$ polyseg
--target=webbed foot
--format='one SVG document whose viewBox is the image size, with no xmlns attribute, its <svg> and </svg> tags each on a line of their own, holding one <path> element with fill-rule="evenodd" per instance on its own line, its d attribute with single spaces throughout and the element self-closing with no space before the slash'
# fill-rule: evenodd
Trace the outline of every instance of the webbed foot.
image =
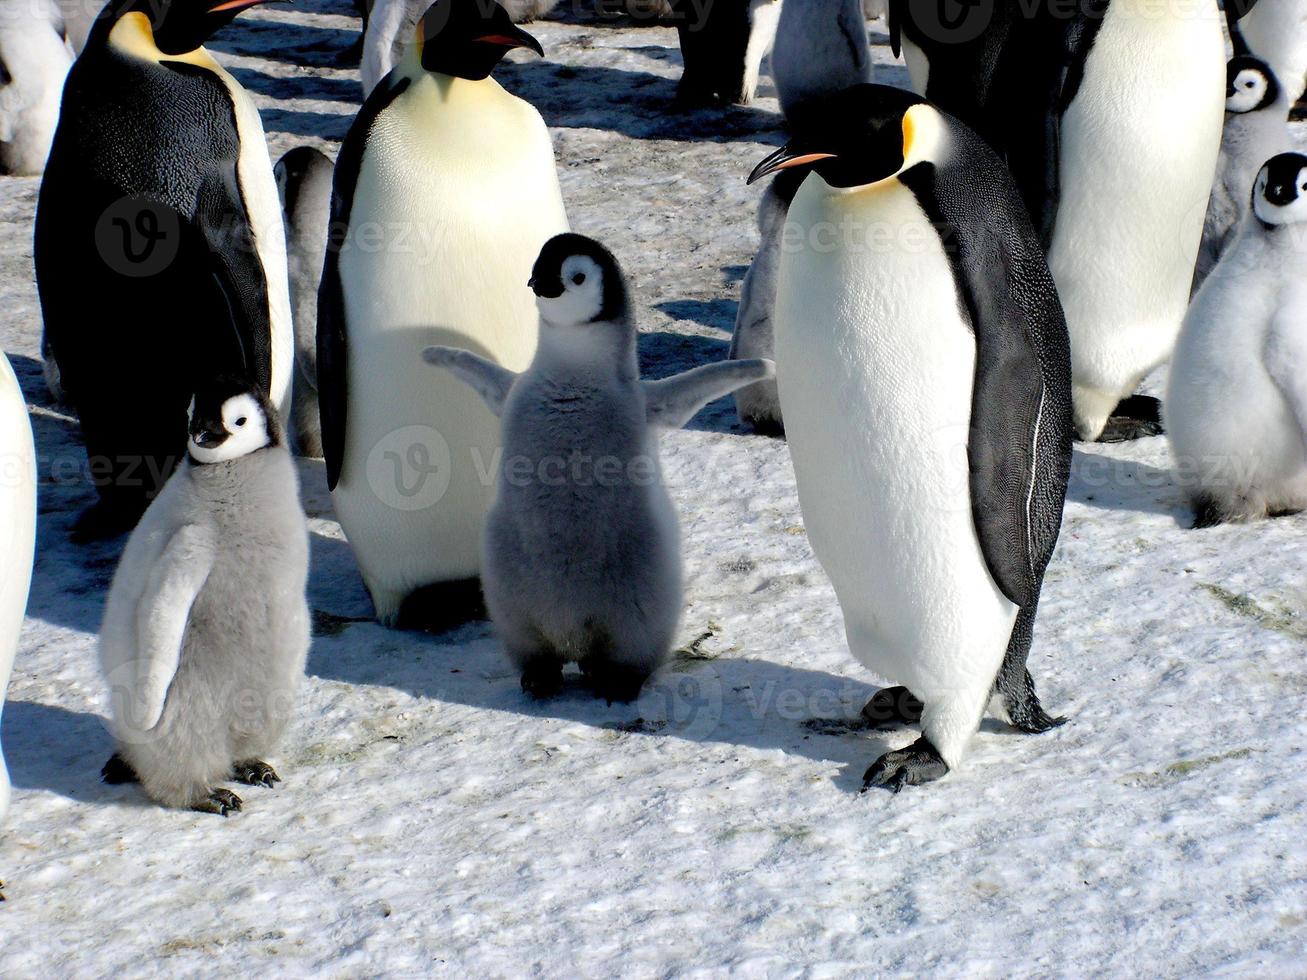
<svg viewBox="0 0 1307 980">
<path fill-rule="evenodd" d="M 922 736 L 904 749 L 887 753 L 880 757 L 864 774 L 863 792 L 874 786 L 886 788 L 897 794 L 905 785 L 917 785 L 936 780 L 948 773 L 948 766 L 928 739 Z"/>
<path fill-rule="evenodd" d="M 199 812 L 210 813 L 226 817 L 232 812 L 240 812 L 243 806 L 241 798 L 229 790 L 223 789 L 216 789 L 211 791 L 208 798 L 194 805 L 192 809 Z"/>
<path fill-rule="evenodd" d="M 243 784 L 253 786 L 260 786 L 271 789 L 281 780 L 275 771 L 266 763 L 256 759 L 237 762 L 233 765 L 232 778 Z"/>
</svg>

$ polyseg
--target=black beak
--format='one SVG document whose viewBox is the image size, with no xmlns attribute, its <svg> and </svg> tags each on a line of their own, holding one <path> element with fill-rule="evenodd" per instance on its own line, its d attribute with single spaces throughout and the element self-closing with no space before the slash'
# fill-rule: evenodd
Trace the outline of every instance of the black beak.
<svg viewBox="0 0 1307 980">
<path fill-rule="evenodd" d="M 522 48 L 528 48 L 543 57 L 545 52 L 539 41 L 533 35 L 513 25 L 508 31 L 491 33 L 475 38 L 478 42 L 497 46 L 505 49 Z"/>
<path fill-rule="evenodd" d="M 750 184 L 781 170 L 813 163 L 823 159 L 834 158 L 836 154 L 824 152 L 805 152 L 794 148 L 792 144 L 787 144 L 766 157 L 754 168 L 746 182 Z"/>
<path fill-rule="evenodd" d="M 192 437 L 197 446 L 201 448 L 210 449 L 220 445 L 228 439 L 228 433 L 220 427 L 204 426 L 192 431 Z"/>
<path fill-rule="evenodd" d="M 543 279 L 534 275 L 528 282 L 528 287 L 532 289 L 536 296 L 543 298 L 558 298 L 564 291 L 561 279 L 547 277 Z"/>
</svg>

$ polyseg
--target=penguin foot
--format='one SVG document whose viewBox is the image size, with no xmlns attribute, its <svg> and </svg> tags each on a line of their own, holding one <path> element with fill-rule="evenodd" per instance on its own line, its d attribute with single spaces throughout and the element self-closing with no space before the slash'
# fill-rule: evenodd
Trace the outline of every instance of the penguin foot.
<svg viewBox="0 0 1307 980">
<path fill-rule="evenodd" d="M 259 786 L 271 789 L 275 783 L 281 782 L 280 778 L 270 765 L 260 760 L 247 760 L 234 763 L 231 777 L 244 785 Z"/>
<path fill-rule="evenodd" d="M 233 812 L 240 812 L 243 807 L 242 799 L 231 791 L 224 789 L 216 789 L 211 791 L 209 796 L 191 808 L 197 812 L 210 813 L 226 817 Z"/>
<path fill-rule="evenodd" d="M 396 621 L 396 628 L 437 634 L 446 632 L 473 621 L 484 620 L 488 616 L 479 578 L 473 578 L 437 583 L 418 588 L 402 602 Z"/>
<path fill-rule="evenodd" d="M 886 753 L 870 766 L 864 775 L 862 792 L 874 786 L 883 787 L 896 794 L 906 785 L 918 785 L 939 779 L 948 772 L 948 767 L 932 744 L 923 736 L 902 750 Z"/>
<path fill-rule="evenodd" d="M 912 725 L 920 722 L 924 704 L 905 687 L 897 686 L 878 690 L 861 710 L 862 718 L 873 728 L 897 725 Z"/>
<path fill-rule="evenodd" d="M 543 700 L 556 696 L 562 688 L 562 661 L 553 655 L 542 655 L 532 658 L 524 667 L 521 676 L 521 686 L 524 693 L 537 700 Z"/>
<path fill-rule="evenodd" d="M 1191 529 L 1197 530 L 1218 526 L 1226 521 L 1226 515 L 1216 504 L 1214 499 L 1204 494 L 1195 499 L 1194 503 L 1195 509 L 1195 514 Z"/>
<path fill-rule="evenodd" d="M 1043 709 L 1035 690 L 1033 679 L 1028 670 L 1023 670 L 1020 679 L 1016 684 L 1009 686 L 998 684 L 996 692 L 1002 699 L 1003 707 L 1007 714 L 1009 723 L 1013 728 L 1028 734 L 1039 734 L 1064 724 L 1068 719 L 1064 716 L 1051 716 Z"/>
<path fill-rule="evenodd" d="M 1129 441 L 1163 434 L 1160 401 L 1154 397 L 1141 395 L 1132 395 L 1118 403 L 1097 441 L 1101 443 L 1115 443 Z"/>
<path fill-rule="evenodd" d="M 785 435 L 783 421 L 773 418 L 759 416 L 742 419 L 742 422 L 753 430 L 755 434 L 772 438 L 784 439 Z"/>
<path fill-rule="evenodd" d="M 1295 516 L 1304 512 L 1299 508 L 1291 508 L 1289 509 L 1278 509 L 1268 511 L 1267 516 L 1272 519 Z"/>
<path fill-rule="evenodd" d="M 610 707 L 613 703 L 630 703 L 638 698 L 648 673 L 604 659 L 592 657 L 581 661 L 580 665 L 586 683 L 595 697 L 605 700 Z"/>
<path fill-rule="evenodd" d="M 118 785 L 138 782 L 139 778 L 134 769 L 124 760 L 120 754 L 114 753 L 102 768 L 101 777 L 103 782 L 112 785 Z"/>
<path fill-rule="evenodd" d="M 81 513 L 74 523 L 69 536 L 71 541 L 76 544 L 84 544 L 116 537 L 132 530 L 136 525 L 146 506 L 146 502 L 142 500 L 138 506 L 127 506 L 100 500 Z"/>
</svg>

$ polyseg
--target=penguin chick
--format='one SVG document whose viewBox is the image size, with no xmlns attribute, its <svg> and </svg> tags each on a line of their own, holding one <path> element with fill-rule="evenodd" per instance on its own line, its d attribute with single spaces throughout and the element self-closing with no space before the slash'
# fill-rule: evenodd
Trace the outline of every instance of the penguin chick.
<svg viewBox="0 0 1307 980">
<path fill-rule="evenodd" d="M 318 458 L 323 455 L 316 368 L 317 299 L 326 250 L 334 164 L 325 154 L 310 145 L 289 150 L 273 167 L 282 206 L 286 235 L 290 291 L 295 337 L 295 368 L 292 385 L 291 430 L 293 448 L 299 455 Z"/>
<path fill-rule="evenodd" d="M 226 779 L 270 787 L 280 779 L 262 759 L 275 747 L 290 719 L 309 644 L 309 620 L 305 595 L 308 555 L 306 522 L 299 504 L 296 470 L 283 442 L 276 413 L 259 386 L 226 377 L 201 387 L 190 406 L 188 456 L 144 515 L 129 540 L 110 590 L 100 637 L 100 658 L 111 696 L 111 728 L 118 750 L 103 771 L 107 782 L 138 778 L 148 796 L 165 805 L 225 815 L 242 807 L 240 797 L 213 784 Z"/>
<path fill-rule="evenodd" d="M 26 4 L 5 0 L 0 5 L 0 173 L 11 175 L 38 175 L 43 172 L 58 122 L 61 97 L 65 79 L 73 59 L 62 34 L 63 26 L 59 11 L 52 5 Z M 38 16 L 34 7 L 43 7 Z"/>
<path fill-rule="evenodd" d="M 1167 430 L 1178 480 L 1187 488 L 1196 511 L 1194 528 L 1283 514 L 1307 507 L 1307 286 L 1304 282 L 1300 237 L 1307 224 L 1307 155 L 1284 152 L 1268 161 L 1255 179 L 1250 214 L 1243 220 L 1238 236 L 1199 291 L 1187 315 L 1169 373 L 1166 412 Z"/>
<path fill-rule="evenodd" d="M 791 126 L 808 104 L 827 98 L 853 85 L 871 82 L 873 73 L 862 0 L 788 0 L 782 7 L 771 56 L 771 69 L 782 111 Z"/>
<path fill-rule="evenodd" d="M 1271 67 L 1251 55 L 1237 55 L 1228 62 L 1226 114 L 1216 178 L 1208 206 L 1194 280 L 1195 291 L 1207 277 L 1235 235 L 1249 207 L 1249 190 L 1262 164 L 1277 152 L 1294 145 L 1287 121 L 1290 104 Z"/>
<path fill-rule="evenodd" d="M 450 371 L 477 391 L 502 422 L 504 456 L 496 493 L 483 536 L 483 584 L 488 610 L 527 693 L 543 698 L 559 690 L 564 662 L 578 662 L 596 696 L 612 701 L 631 701 L 670 649 L 682 610 L 682 575 L 678 521 L 660 473 L 656 429 L 681 427 L 703 406 L 745 384 L 773 376 L 772 364 L 761 359 L 707 365 L 661 381 L 641 381 L 637 364 L 636 333 L 624 280 L 616 259 L 599 243 L 576 234 L 562 234 L 544 244 L 530 279 L 540 314 L 539 346 L 529 369 L 518 375 L 470 352 L 448 347 L 427 347 L 423 358 Z"/>
</svg>

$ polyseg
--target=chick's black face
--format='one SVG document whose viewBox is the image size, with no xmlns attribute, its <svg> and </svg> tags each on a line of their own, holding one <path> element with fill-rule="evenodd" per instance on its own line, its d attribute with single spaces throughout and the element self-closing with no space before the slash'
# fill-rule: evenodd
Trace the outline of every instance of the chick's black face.
<svg viewBox="0 0 1307 980">
<path fill-rule="evenodd" d="M 214 379 L 201 385 L 195 393 L 190 411 L 189 432 L 192 446 L 191 454 L 194 459 L 198 449 L 207 457 L 196 461 L 205 463 L 215 461 L 210 455 L 230 446 L 232 457 L 265 445 L 280 445 L 281 437 L 277 414 L 263 392 L 243 378 L 227 376 Z"/>
<path fill-rule="evenodd" d="M 626 317 L 628 302 L 624 279 L 616 259 L 604 246 L 591 238 L 566 232 L 547 241 L 534 265 L 528 285 L 538 297 L 539 305 L 548 322 L 577 324 L 615 321 Z"/>
<path fill-rule="evenodd" d="M 904 164 L 904 140 L 903 119 L 906 111 L 925 100 L 908 92 L 879 85 L 859 85 L 847 89 L 817 106 L 802 127 L 786 145 L 760 162 L 748 178 L 750 183 L 776 172 L 793 169 L 818 173 L 829 186 L 844 188 L 865 186 L 895 174 Z"/>
<path fill-rule="evenodd" d="M 543 56 L 543 49 L 536 39 L 513 23 L 507 11 L 493 0 L 438 0 L 424 14 L 418 24 L 418 41 L 421 45 L 421 65 L 428 71 L 470 80 L 480 80 L 489 76 L 508 51 L 514 48 L 527 48 Z"/>
</svg>

